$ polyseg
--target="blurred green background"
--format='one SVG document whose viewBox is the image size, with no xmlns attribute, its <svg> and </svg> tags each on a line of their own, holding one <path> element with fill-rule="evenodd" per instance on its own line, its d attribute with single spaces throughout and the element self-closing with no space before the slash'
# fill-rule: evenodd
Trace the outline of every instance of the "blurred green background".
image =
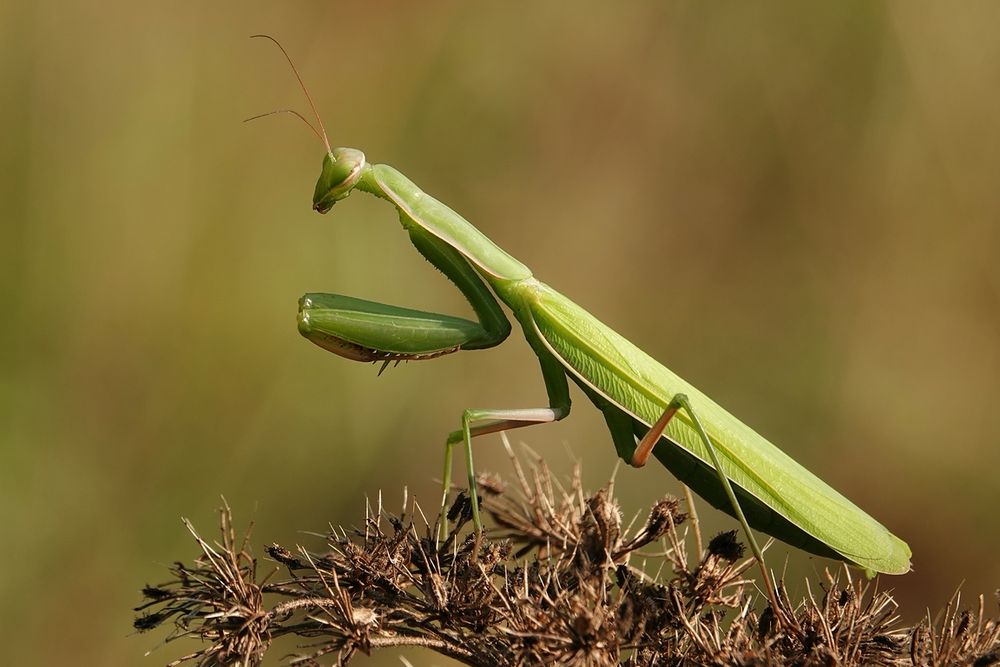
<svg viewBox="0 0 1000 667">
<path fill-rule="evenodd" d="M 150 3 L 14 0 L 0 5 L 0 519 L 3 530 L 0 618 L 6 664 L 159 665 L 194 646 L 157 647 L 164 633 L 129 636 L 140 586 L 165 579 L 165 563 L 195 555 L 180 515 L 212 535 L 222 493 L 242 525 L 255 520 L 255 544 L 321 545 L 304 531 L 361 522 L 365 495 L 399 504 L 403 487 L 433 506 L 443 438 L 466 406 L 535 407 L 545 399 L 535 360 L 516 336 L 499 349 L 402 366 L 384 373 L 325 354 L 298 337 L 293 314 L 300 293 L 326 290 L 455 314 L 468 312 L 457 292 L 413 251 L 389 208 L 356 196 L 322 219 L 308 205 L 323 151 L 301 124 L 280 116 L 244 126 L 240 119 L 278 107 L 307 108 L 279 51 L 250 33 L 275 34 L 297 60 L 335 143 L 362 148 L 373 161 L 390 163 L 459 211 L 549 282 L 710 394 L 910 542 L 916 572 L 881 581 L 895 590 L 908 622 L 941 606 L 961 582 L 967 599 L 1000 585 L 997 520 L 1000 417 L 1000 91 L 1000 4 L 709 2 Z M 577 457 L 592 488 L 604 483 L 616 460 L 601 419 L 578 394 L 576 412 L 564 423 L 515 433 L 565 473 Z M 679 487 L 664 470 L 618 472 L 627 513 Z M 787 564 L 792 593 L 826 562 L 778 547 L 771 565 Z M 509 471 L 498 439 L 479 445 L 479 468 Z M 703 507 L 712 531 L 734 524 Z M 442 664 L 430 654 L 409 653 L 416 664 Z M 389 652 L 365 664 L 399 664 Z"/>
</svg>

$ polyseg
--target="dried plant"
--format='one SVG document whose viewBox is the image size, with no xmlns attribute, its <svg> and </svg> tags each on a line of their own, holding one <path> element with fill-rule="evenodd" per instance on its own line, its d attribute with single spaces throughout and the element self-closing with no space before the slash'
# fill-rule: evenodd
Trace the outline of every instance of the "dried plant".
<svg viewBox="0 0 1000 667">
<path fill-rule="evenodd" d="M 272 544 L 263 550 L 277 565 L 262 577 L 247 537 L 237 539 L 228 505 L 221 509 L 221 544 L 209 544 L 186 522 L 202 553 L 192 564 L 174 563 L 170 582 L 145 588 L 135 627 L 142 631 L 172 623 L 168 641 L 190 636 L 202 640 L 201 648 L 168 664 L 259 666 L 273 639 L 290 634 L 310 640 L 305 654 L 287 658 L 290 665 L 346 664 L 358 653 L 389 647 L 423 646 L 468 665 L 774 665 L 1000 665 L 1000 623 L 986 614 L 982 596 L 975 611 L 961 610 L 957 594 L 936 622 L 929 618 L 911 629 L 900 625 L 893 598 L 874 583 L 852 579 L 847 568 L 817 584 L 822 593 L 793 604 L 780 586 L 781 624 L 769 606 L 758 616 L 746 571 L 751 565 L 733 531 L 716 536 L 696 563 L 689 560 L 682 524 L 688 519 L 675 497 L 656 502 L 642 526 L 625 526 L 610 484 L 593 495 L 584 493 L 578 469 L 567 488 L 561 488 L 541 462 L 527 474 L 513 457 L 517 491 L 508 493 L 498 478 L 482 478 L 483 503 L 497 526 L 479 541 L 471 531 L 468 497 L 461 493 L 448 512 L 446 537 L 437 540 L 438 530 L 414 503 L 400 515 L 370 508 L 362 529 L 331 531 L 321 552 Z"/>
</svg>

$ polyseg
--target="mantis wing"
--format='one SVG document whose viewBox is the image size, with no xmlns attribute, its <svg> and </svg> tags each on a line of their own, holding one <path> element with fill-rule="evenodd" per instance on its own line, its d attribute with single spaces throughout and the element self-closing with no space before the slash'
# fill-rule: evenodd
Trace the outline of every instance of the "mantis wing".
<svg viewBox="0 0 1000 667">
<path fill-rule="evenodd" d="M 534 282 L 524 296 L 528 304 L 526 317 L 546 347 L 560 361 L 575 380 L 612 403 L 647 428 L 659 418 L 674 394 L 685 393 L 706 429 L 728 478 L 737 488 L 738 498 L 751 500 L 751 506 L 744 508 L 751 526 L 820 555 L 840 558 L 872 571 L 899 574 L 910 571 L 910 547 L 866 513 L 701 392 L 561 294 L 543 284 Z M 680 413 L 669 424 L 664 437 L 673 447 L 661 443 L 652 451 L 675 474 L 718 508 L 732 513 L 713 474 L 708 453 L 686 414 Z"/>
</svg>

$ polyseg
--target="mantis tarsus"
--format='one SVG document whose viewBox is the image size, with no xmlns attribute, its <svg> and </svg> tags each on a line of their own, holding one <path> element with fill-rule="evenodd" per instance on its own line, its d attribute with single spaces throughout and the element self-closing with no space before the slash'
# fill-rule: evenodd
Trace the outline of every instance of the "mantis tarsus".
<svg viewBox="0 0 1000 667">
<path fill-rule="evenodd" d="M 313 199 L 313 208 L 323 214 L 356 189 L 392 203 L 416 250 L 459 288 L 474 310 L 476 321 L 329 294 L 307 294 L 300 299 L 298 319 L 300 333 L 319 346 L 349 359 L 381 363 L 432 358 L 457 351 L 495 347 L 507 338 L 512 328 L 497 300 L 507 305 L 539 361 L 549 406 L 523 409 L 467 409 L 462 413 L 461 428 L 447 436 L 444 475 L 444 500 L 450 486 L 452 447 L 462 442 L 470 489 L 474 489 L 472 437 L 565 418 L 570 413 L 570 379 L 603 414 L 619 457 L 639 467 L 652 455 L 708 503 L 739 519 L 764 574 L 768 576 L 750 527 L 814 554 L 844 561 L 872 572 L 899 574 L 910 571 L 910 548 L 882 525 L 709 398 L 566 297 L 536 279 L 528 269 L 455 212 L 421 190 L 393 167 L 369 163 L 361 151 L 350 148 L 331 148 L 319 116 L 309 98 L 319 129 L 306 121 L 327 147 Z M 474 523 L 481 530 L 477 494 L 470 493 Z"/>
</svg>

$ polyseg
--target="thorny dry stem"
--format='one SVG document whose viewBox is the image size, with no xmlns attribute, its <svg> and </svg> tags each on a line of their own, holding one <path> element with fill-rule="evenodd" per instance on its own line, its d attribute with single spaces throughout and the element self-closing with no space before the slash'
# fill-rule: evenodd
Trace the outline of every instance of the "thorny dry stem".
<svg viewBox="0 0 1000 667">
<path fill-rule="evenodd" d="M 691 562 L 680 527 L 687 519 L 677 499 L 668 496 L 654 505 L 641 528 L 625 527 L 611 485 L 593 494 L 584 493 L 578 469 L 567 489 L 560 486 L 541 462 L 527 473 L 515 457 L 516 493 L 508 493 L 497 477 L 480 479 L 486 507 L 497 527 L 475 550 L 476 538 L 469 533 L 470 507 L 467 495 L 460 494 L 446 517 L 449 529 L 443 542 L 415 503 L 398 516 L 380 507 L 369 512 L 362 529 L 331 531 L 319 553 L 271 544 L 264 552 L 278 565 L 261 577 L 247 537 L 237 539 L 229 506 L 221 508 L 221 544 L 210 545 L 185 521 L 202 553 L 192 564 L 174 563 L 170 582 L 146 587 L 135 626 L 141 632 L 171 623 L 168 642 L 188 636 L 202 640 L 202 647 L 168 664 L 259 666 L 273 639 L 290 634 L 310 640 L 305 653 L 287 659 L 290 665 L 346 664 L 358 653 L 389 647 L 422 646 L 468 665 L 751 665 L 1000 665 L 1000 622 L 987 614 L 982 595 L 975 610 L 962 610 L 957 593 L 937 619 L 928 618 L 912 628 L 901 627 L 893 598 L 874 583 L 855 580 L 847 569 L 810 586 L 807 598 L 793 606 L 782 583 L 778 588 L 782 613 L 795 623 L 780 625 L 770 605 L 757 615 L 746 570 L 752 565 L 733 531 L 715 536 L 698 562 Z M 660 572 L 646 573 L 649 563 L 658 563 Z"/>
</svg>

